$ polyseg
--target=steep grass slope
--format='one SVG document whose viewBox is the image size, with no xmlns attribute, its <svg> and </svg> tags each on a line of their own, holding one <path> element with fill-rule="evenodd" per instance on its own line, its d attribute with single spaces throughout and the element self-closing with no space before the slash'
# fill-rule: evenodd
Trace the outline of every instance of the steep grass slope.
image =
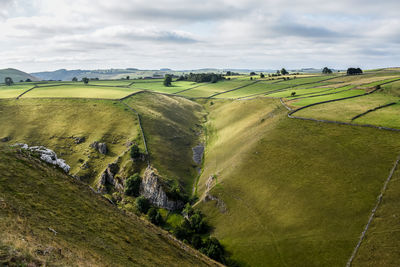
<svg viewBox="0 0 400 267">
<path fill-rule="evenodd" d="M 79 175 L 87 182 L 91 183 L 107 165 L 112 162 L 121 154 L 128 149 L 126 144 L 132 141 L 142 145 L 142 140 L 140 135 L 136 116 L 120 102 L 107 101 L 55 99 L 22 99 L 18 100 L 0 100 L 0 138 L 9 137 L 8 145 L 20 142 L 32 145 L 43 145 L 53 150 L 71 166 L 70 173 Z M 106 142 L 109 151 L 107 155 L 103 155 L 88 146 L 95 141 Z M 76 138 L 86 138 L 78 144 Z"/>
<path fill-rule="evenodd" d="M 193 155 L 192 148 L 198 145 L 201 141 L 202 128 L 201 124 L 205 115 L 202 106 L 196 103 L 181 97 L 172 97 L 158 94 L 148 93 L 139 93 L 123 101 L 141 114 L 143 128 L 147 141 L 152 165 L 158 169 L 161 174 L 169 178 L 177 179 L 190 195 L 194 179 L 197 175 L 196 166 L 193 160 Z"/>
<path fill-rule="evenodd" d="M 399 224 L 400 212 L 400 207 L 399 203 L 400 195 L 400 170 L 398 168 L 389 184 L 386 192 L 383 197 L 382 203 L 378 209 L 374 219 L 372 222 L 364 240 L 353 262 L 352 266 L 398 266 L 400 259 L 399 249 L 400 245 L 400 228 Z"/>
<path fill-rule="evenodd" d="M 204 266 L 215 265 L 210 260 L 189 248 L 182 249 L 182 244 L 178 243 L 152 225 L 141 220 L 134 215 L 128 215 L 124 214 L 98 195 L 94 193 L 86 186 L 35 158 L 25 152 L 0 146 L 0 265 L 25 266 L 30 263 L 35 265 L 28 266 L 155 266 Z"/>
<path fill-rule="evenodd" d="M 215 228 L 214 233 L 232 254 L 234 259 L 247 266 L 344 266 L 352 251 L 375 203 L 376 199 L 400 149 L 397 133 L 361 128 L 318 123 L 287 118 L 287 112 L 276 100 L 257 99 L 246 101 L 229 101 L 221 102 L 213 100 L 214 104 L 204 103 L 210 113 L 207 128 L 207 145 L 204 168 L 198 187 L 199 196 L 203 194 L 210 176 L 214 176 L 216 184 L 208 193 L 220 200 L 200 203 L 198 205 L 208 217 Z"/>
</svg>

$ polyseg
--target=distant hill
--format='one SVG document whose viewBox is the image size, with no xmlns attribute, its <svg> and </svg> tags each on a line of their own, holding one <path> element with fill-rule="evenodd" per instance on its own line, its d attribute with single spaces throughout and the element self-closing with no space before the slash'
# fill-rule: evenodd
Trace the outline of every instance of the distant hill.
<svg viewBox="0 0 400 267">
<path fill-rule="evenodd" d="M 4 79 L 7 77 L 11 77 L 12 78 L 14 82 L 18 82 L 21 80 L 31 79 L 33 81 L 39 81 L 40 79 L 36 77 L 35 76 L 16 69 L 10 68 L 6 68 L 8 69 L 0 69 L 0 83 L 4 83 Z"/>
</svg>

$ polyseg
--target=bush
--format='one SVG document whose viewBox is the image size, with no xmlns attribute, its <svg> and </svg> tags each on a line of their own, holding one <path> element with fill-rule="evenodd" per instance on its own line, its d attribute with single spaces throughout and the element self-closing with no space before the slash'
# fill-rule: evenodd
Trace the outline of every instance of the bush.
<svg viewBox="0 0 400 267">
<path fill-rule="evenodd" d="M 147 213 L 148 218 L 150 221 L 151 222 L 156 225 L 161 225 L 163 223 L 163 219 L 158 209 L 157 209 L 153 207 L 149 209 Z"/>
<path fill-rule="evenodd" d="M 125 189 L 125 194 L 129 196 L 133 196 L 135 197 L 139 196 L 139 192 L 142 179 L 141 178 L 138 173 L 136 173 L 130 177 L 126 180 Z"/>
<path fill-rule="evenodd" d="M 8 86 L 10 86 L 14 83 L 11 77 L 6 77 L 5 80 L 5 84 Z"/>
<path fill-rule="evenodd" d="M 348 68 L 347 73 L 347 75 L 358 75 L 363 73 L 363 71 L 359 68 Z"/>
<path fill-rule="evenodd" d="M 133 145 L 130 151 L 130 155 L 132 159 L 138 159 L 140 156 L 140 151 L 138 146 L 137 145 Z"/>
<path fill-rule="evenodd" d="M 88 84 L 89 83 L 89 79 L 87 77 L 83 77 L 85 78 L 82 78 L 82 82 L 84 82 L 84 84 Z"/>
<path fill-rule="evenodd" d="M 147 213 L 150 207 L 150 202 L 145 197 L 141 196 L 140 196 L 136 199 L 135 203 L 138 210 L 142 213 Z"/>
<path fill-rule="evenodd" d="M 215 260 L 225 264 L 224 249 L 218 240 L 214 237 L 208 237 L 205 241 L 202 248 L 200 248 L 200 252 Z"/>
</svg>

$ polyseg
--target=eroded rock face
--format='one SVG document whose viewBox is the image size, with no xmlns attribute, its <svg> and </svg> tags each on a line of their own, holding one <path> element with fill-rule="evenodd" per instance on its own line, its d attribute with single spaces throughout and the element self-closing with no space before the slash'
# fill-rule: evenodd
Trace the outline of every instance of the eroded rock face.
<svg viewBox="0 0 400 267">
<path fill-rule="evenodd" d="M 227 207 L 223 200 L 222 200 L 215 196 L 210 194 L 211 189 L 216 185 L 216 177 L 213 175 L 212 175 L 207 179 L 206 184 L 206 188 L 205 195 L 203 199 L 204 202 L 213 201 L 215 201 L 216 205 L 222 214 L 223 213 L 227 212 Z"/>
<path fill-rule="evenodd" d="M 119 172 L 119 167 L 117 163 L 110 163 L 112 164 L 108 164 L 107 168 L 105 170 L 102 174 L 99 182 L 98 187 L 99 192 L 104 192 L 106 189 L 106 185 L 109 184 L 113 186 L 120 191 L 123 190 L 123 186 L 115 179 L 116 174 Z"/>
<path fill-rule="evenodd" d="M 57 156 L 55 152 L 43 146 L 34 146 L 30 147 L 26 144 L 16 144 L 13 146 L 18 146 L 24 149 L 34 152 L 38 153 L 40 155 L 40 159 L 44 161 L 53 165 L 55 165 L 61 168 L 67 173 L 68 173 L 70 169 L 69 165 L 65 163 L 65 160 L 57 158 Z"/>
<path fill-rule="evenodd" d="M 107 154 L 108 150 L 106 143 L 100 143 L 97 141 L 94 142 L 89 146 L 97 150 L 102 154 Z"/>
<path fill-rule="evenodd" d="M 156 171 L 156 170 L 149 166 L 145 171 L 140 188 L 140 194 L 146 198 L 154 205 L 158 207 L 163 208 L 170 210 L 174 210 L 182 208 L 184 204 L 180 201 L 170 200 L 164 190 L 159 176 Z"/>
<path fill-rule="evenodd" d="M 199 145 L 198 145 L 193 148 L 192 147 L 193 155 L 193 160 L 196 164 L 201 165 L 204 151 L 204 146 L 205 145 L 201 144 Z"/>
</svg>

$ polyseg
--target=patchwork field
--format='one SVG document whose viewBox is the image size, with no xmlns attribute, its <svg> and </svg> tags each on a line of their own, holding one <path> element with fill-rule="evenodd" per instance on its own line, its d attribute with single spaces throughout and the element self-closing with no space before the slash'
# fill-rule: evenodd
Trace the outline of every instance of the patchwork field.
<svg viewBox="0 0 400 267">
<path fill-rule="evenodd" d="M 119 164 L 120 171 L 115 175 L 123 189 L 129 176 L 136 172 L 143 176 L 148 160 L 162 177 L 162 187 L 185 195 L 205 216 L 211 235 L 217 237 L 234 260 L 241 266 L 345 266 L 367 221 L 382 187 L 400 151 L 399 132 L 330 123 L 325 123 L 288 118 L 288 111 L 280 101 L 297 111 L 293 115 L 305 118 L 388 127 L 400 129 L 400 72 L 394 69 L 366 72 L 362 75 L 349 76 L 338 73 L 331 75 L 304 74 L 287 80 L 268 77 L 261 79 L 247 75 L 234 76 L 216 83 L 197 83 L 185 81 L 173 81 L 170 87 L 163 86 L 163 79 L 89 81 L 88 85 L 78 82 L 47 82 L 17 83 L 12 86 L 0 85 L 0 141 L 6 145 L 22 142 L 31 145 L 43 145 L 53 150 L 71 166 L 71 174 L 95 188 L 103 171 L 113 162 Z M 395 266 L 398 261 L 397 212 L 399 171 L 397 170 L 363 244 L 352 266 Z M 116 237 L 111 249 L 128 251 L 132 257 L 123 256 L 116 260 L 116 265 L 141 264 L 144 259 L 156 265 L 163 264 L 149 258 L 155 246 L 167 253 L 160 256 L 167 265 L 194 266 L 191 256 L 183 255 L 182 261 L 173 262 L 173 258 L 181 253 L 144 241 L 144 251 L 131 247 L 130 238 Z M 102 247 L 93 251 L 86 247 L 76 258 L 66 257 L 65 262 L 73 265 L 77 262 L 85 265 L 104 260 L 104 265 L 109 265 L 113 258 L 108 254 L 98 256 L 104 248 L 95 239 L 93 245 Z M 28 237 L 35 242 L 48 244 L 49 240 L 44 234 L 47 228 L 35 216 L 32 221 L 23 218 L 21 227 L 17 222 L 6 227 L 12 233 L 32 227 L 40 234 Z M 13 203 L 34 197 L 35 201 L 47 201 L 46 197 L 55 198 L 54 193 L 41 186 L 42 178 L 27 182 L 28 187 L 47 194 L 41 199 L 25 191 L 12 198 L 4 192 L 0 192 L 0 204 L 5 195 Z M 184 214 L 159 208 L 160 215 L 165 221 L 163 228 L 174 233 L 185 228 Z M 107 191 L 104 196 L 121 208 L 131 212 L 138 212 L 134 196 L 121 200 L 125 192 Z M 16 154 L 22 161 L 11 161 L 16 172 L 25 165 L 38 167 L 57 189 L 59 184 L 53 170 L 31 162 L 23 155 Z M 105 226 L 115 230 L 127 231 L 127 235 L 137 235 L 136 230 L 126 230 L 125 219 L 112 215 L 112 219 L 120 220 L 115 226 L 97 213 L 93 213 Z M 193 161 L 193 147 L 205 144 L 205 152 L 201 165 Z M 129 152 L 133 144 L 138 144 L 140 154 L 145 152 L 144 136 L 149 154 L 134 160 Z M 95 141 L 106 143 L 109 150 L 106 156 L 88 146 Z M 89 239 L 98 227 L 84 220 L 83 237 Z M 27 206 L 32 205 L 33 213 L 41 211 L 48 212 L 47 208 L 27 202 L 23 207 L 23 214 L 31 214 Z M 54 224 L 61 224 L 52 211 L 42 218 Z M 2 158 L 15 156 L 11 148 L 0 148 Z M 16 192 L 18 186 L 25 189 L 20 178 L 29 175 L 24 170 L 18 178 L 22 185 L 6 186 Z M 59 231 L 73 234 L 75 239 L 78 234 L 62 224 Z M 34 258 L 31 247 L 24 245 L 19 249 Z M 8 246 L 18 244 L 10 235 L 4 235 Z M 78 200 L 88 207 L 92 204 L 78 194 Z M 7 220 L 14 220 L 16 215 L 7 210 Z M 72 209 L 70 216 L 82 217 L 78 210 Z M 196 236 L 202 242 L 209 236 L 203 233 Z M 159 242 L 157 238 L 148 233 L 150 242 Z M 181 239 L 194 245 L 193 240 L 186 236 Z M 3 185 L 9 183 L 9 176 L 0 180 Z M 18 100 L 14 98 L 36 86 Z M 66 195 L 60 194 L 57 199 L 63 202 Z M 110 235 L 98 237 L 109 242 Z M 66 191 L 76 186 L 66 183 Z M 77 251 L 82 247 L 77 245 L 70 250 Z M 138 234 L 138 245 L 143 236 Z M 142 252 L 144 257 L 133 257 Z M 91 254 L 85 262 L 86 252 Z M 43 174 L 33 173 L 32 178 Z M 7 166 L 0 162 L 0 169 Z M 144 135 L 140 130 L 139 117 Z M 119 242 L 125 238 L 127 244 Z M 0 253 L 4 244 L 0 242 Z M 66 208 L 58 205 L 57 210 Z"/>
</svg>

